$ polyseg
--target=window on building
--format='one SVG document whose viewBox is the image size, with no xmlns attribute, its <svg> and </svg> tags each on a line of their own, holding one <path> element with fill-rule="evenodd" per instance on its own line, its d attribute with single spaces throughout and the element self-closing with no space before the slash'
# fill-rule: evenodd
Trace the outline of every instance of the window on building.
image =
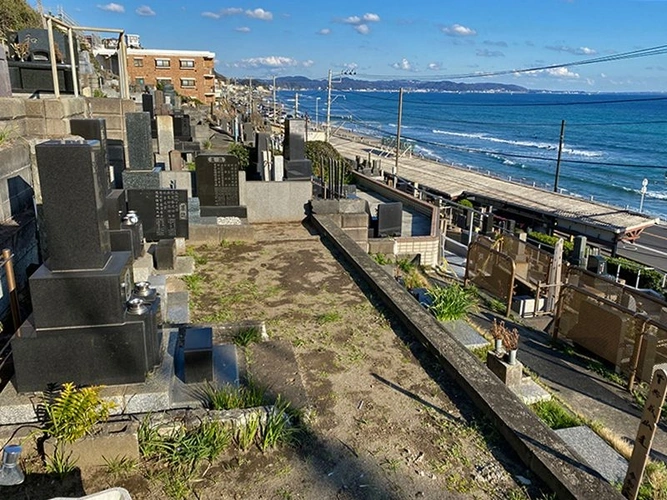
<svg viewBox="0 0 667 500">
<path fill-rule="evenodd" d="M 194 68 L 195 66 L 195 62 L 194 60 L 186 59 L 181 59 L 180 62 L 180 68 Z"/>
<path fill-rule="evenodd" d="M 196 85 L 196 80 L 193 78 L 181 78 L 181 87 L 186 88 L 194 88 Z"/>
<path fill-rule="evenodd" d="M 156 59 L 155 63 L 157 68 L 169 68 L 170 66 L 170 60 L 168 59 Z"/>
<path fill-rule="evenodd" d="M 133 62 L 135 67 L 143 67 L 143 59 L 139 58 L 134 58 Z"/>
<path fill-rule="evenodd" d="M 135 79 L 135 81 L 136 85 L 143 88 L 145 85 L 145 79 L 143 78 L 139 78 L 139 77 Z"/>
</svg>

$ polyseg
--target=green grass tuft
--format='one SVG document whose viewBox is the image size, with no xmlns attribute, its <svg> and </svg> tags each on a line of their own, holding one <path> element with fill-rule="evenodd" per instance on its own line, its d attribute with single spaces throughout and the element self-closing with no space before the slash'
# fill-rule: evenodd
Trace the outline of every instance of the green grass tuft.
<svg viewBox="0 0 667 500">
<path fill-rule="evenodd" d="M 574 415 L 563 406 L 555 400 L 551 399 L 551 400 L 539 402 L 532 405 L 530 407 L 545 424 L 554 430 L 578 426 L 583 424 L 581 419 Z"/>
<path fill-rule="evenodd" d="M 457 283 L 444 287 L 435 287 L 427 291 L 432 300 L 432 305 L 428 307 L 439 321 L 450 321 L 464 318 L 470 313 L 475 312 L 478 308 L 479 299 L 476 289 L 472 287 L 464 287 Z"/>
<path fill-rule="evenodd" d="M 266 390 L 250 378 L 246 384 L 238 387 L 234 387 L 228 384 L 217 387 L 209 383 L 203 388 L 203 395 L 206 407 L 215 410 L 222 410 L 250 408 L 262 406 L 266 403 Z"/>
<path fill-rule="evenodd" d="M 252 343 L 256 343 L 261 341 L 261 332 L 259 328 L 255 327 L 248 327 L 240 330 L 234 337 L 233 342 L 238 346 L 245 347 Z"/>
</svg>

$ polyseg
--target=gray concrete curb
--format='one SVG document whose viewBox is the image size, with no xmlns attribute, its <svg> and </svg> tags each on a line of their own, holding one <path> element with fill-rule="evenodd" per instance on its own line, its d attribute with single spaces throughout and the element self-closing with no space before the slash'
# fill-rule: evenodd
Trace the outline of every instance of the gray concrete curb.
<svg viewBox="0 0 667 500">
<path fill-rule="evenodd" d="M 529 468 L 551 488 L 559 499 L 622 499 L 622 495 L 606 482 L 575 453 L 570 450 L 559 436 L 540 421 L 538 417 L 526 408 L 519 398 L 484 366 L 478 359 L 456 340 L 398 284 L 385 272 L 348 236 L 327 217 L 313 214 L 312 219 L 315 225 L 345 256 L 384 302 L 415 337 L 419 339 L 438 359 L 450 377 L 460 385 L 478 408 L 489 418 L 504 438 Z"/>
</svg>

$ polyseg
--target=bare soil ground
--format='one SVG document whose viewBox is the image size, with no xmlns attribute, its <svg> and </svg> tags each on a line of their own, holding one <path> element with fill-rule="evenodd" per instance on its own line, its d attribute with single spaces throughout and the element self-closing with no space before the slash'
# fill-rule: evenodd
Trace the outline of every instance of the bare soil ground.
<svg viewBox="0 0 667 500">
<path fill-rule="evenodd" d="M 291 347 L 296 361 L 292 376 L 306 388 L 308 421 L 298 444 L 263 453 L 257 448 L 244 453 L 230 453 L 203 471 L 192 485 L 194 499 L 291 499 L 524 498 L 542 498 L 540 482 L 521 463 L 423 347 L 411 338 L 383 308 L 319 237 L 302 225 L 259 226 L 255 243 L 227 242 L 219 246 L 201 246 L 189 250 L 196 258 L 197 278 L 190 279 L 192 323 L 210 323 L 249 320 L 265 320 L 269 337 Z M 92 492 L 111 486 L 125 486 L 136 500 L 166 498 L 159 474 L 136 471 L 126 477 L 114 478 L 103 470 L 82 470 L 81 483 L 85 491 Z M 252 371 L 253 348 L 247 350 L 248 371 Z M 528 478 L 533 484 L 522 487 L 516 476 Z M 15 498 L 41 498 L 17 491 Z"/>
</svg>

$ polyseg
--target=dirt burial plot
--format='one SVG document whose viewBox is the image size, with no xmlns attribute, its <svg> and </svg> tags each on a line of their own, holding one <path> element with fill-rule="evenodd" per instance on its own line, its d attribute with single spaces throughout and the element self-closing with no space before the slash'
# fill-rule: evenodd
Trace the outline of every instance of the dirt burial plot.
<svg viewBox="0 0 667 500">
<path fill-rule="evenodd" d="M 324 243 L 301 225 L 259 226 L 255 243 L 225 242 L 219 246 L 201 246 L 190 249 L 197 261 L 197 275 L 189 282 L 193 323 L 265 320 L 270 338 L 291 344 L 296 357 L 295 377 L 301 377 L 309 400 L 308 423 L 297 445 L 263 454 L 254 449 L 213 472 L 197 489 L 200 498 L 525 498 L 542 496 L 533 477 L 532 486 L 522 489 L 515 476 L 531 477 L 516 457 L 504 452 L 504 444 L 426 352 L 383 312 Z M 252 347 L 248 362 L 252 367 Z"/>
</svg>

